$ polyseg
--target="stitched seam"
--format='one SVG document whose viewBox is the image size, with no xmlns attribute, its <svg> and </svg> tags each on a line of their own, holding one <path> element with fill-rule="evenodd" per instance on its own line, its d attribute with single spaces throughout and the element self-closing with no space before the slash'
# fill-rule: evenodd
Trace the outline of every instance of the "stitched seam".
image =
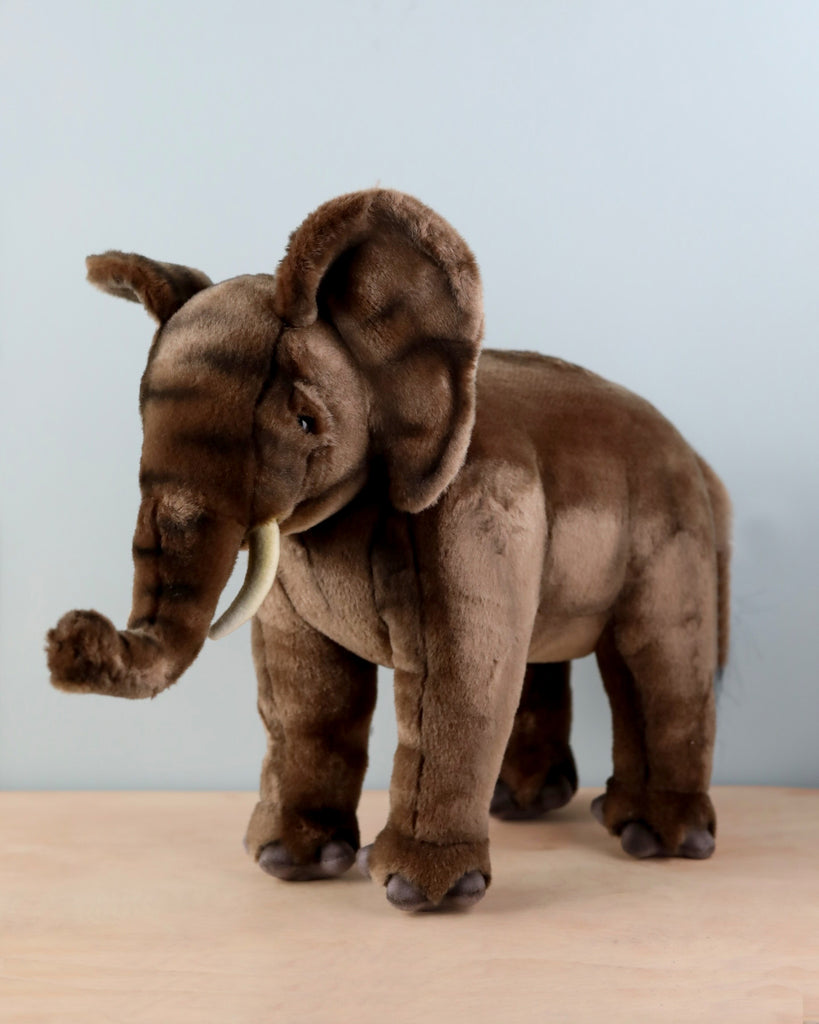
<svg viewBox="0 0 819 1024">
<path fill-rule="evenodd" d="M 424 710 L 424 698 L 428 675 L 428 667 L 426 645 L 426 629 L 423 593 L 416 545 L 410 517 L 407 514 L 407 525 L 417 589 L 419 609 L 419 644 L 423 667 L 418 686 L 417 727 L 419 749 L 418 754 L 418 764 L 411 822 L 411 834 L 415 839 L 418 819 L 420 795 L 425 764 L 422 737 Z"/>
</svg>

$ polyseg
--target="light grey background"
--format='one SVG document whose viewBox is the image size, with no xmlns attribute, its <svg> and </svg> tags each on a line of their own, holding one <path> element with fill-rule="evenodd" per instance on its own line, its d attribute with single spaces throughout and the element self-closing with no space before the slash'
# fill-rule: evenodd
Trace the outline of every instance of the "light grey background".
<svg viewBox="0 0 819 1024">
<path fill-rule="evenodd" d="M 140 435 L 136 390 L 153 328 L 141 308 L 100 295 L 84 283 L 84 254 L 114 247 L 199 266 L 216 279 L 275 268 L 290 231 L 319 203 L 339 193 L 380 183 L 414 193 L 449 219 L 472 245 L 485 275 L 487 344 L 557 353 L 623 383 L 656 403 L 722 474 L 735 502 L 734 650 L 721 704 L 714 780 L 724 783 L 819 784 L 817 657 L 819 477 L 817 473 L 819 325 L 819 5 L 810 0 L 479 2 L 349 0 L 343 3 L 50 2 L 0 5 L 2 436 L 0 784 L 7 788 L 255 788 L 263 748 L 246 630 L 205 650 L 180 682 L 156 701 L 140 703 L 64 695 L 49 687 L 42 648 L 44 632 L 69 608 L 94 606 L 123 625 L 128 613 Z M 610 771 L 610 726 L 594 663 L 576 666 L 574 743 L 583 783 L 599 785 Z M 385 672 L 374 730 L 369 785 L 387 785 L 394 739 L 389 678 Z"/>
</svg>

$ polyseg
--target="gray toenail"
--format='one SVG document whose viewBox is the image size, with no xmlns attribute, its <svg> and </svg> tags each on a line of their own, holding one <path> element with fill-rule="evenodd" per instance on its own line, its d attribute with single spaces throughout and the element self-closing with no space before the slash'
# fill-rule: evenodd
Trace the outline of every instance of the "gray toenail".
<svg viewBox="0 0 819 1024">
<path fill-rule="evenodd" d="M 355 860 L 355 853 L 351 845 L 344 841 L 336 840 L 328 843 L 322 848 L 320 858 L 320 865 L 325 874 L 330 877 L 336 877 L 344 873 L 351 867 Z"/>
<path fill-rule="evenodd" d="M 392 905 L 404 911 L 415 911 L 431 907 L 433 904 L 419 888 L 399 874 L 395 874 L 389 880 L 386 887 L 387 898 Z"/>
<path fill-rule="evenodd" d="M 706 859 L 713 854 L 715 847 L 715 838 L 708 829 L 692 829 L 686 835 L 678 851 L 678 856 L 694 859 Z"/>
<path fill-rule="evenodd" d="M 640 859 L 661 855 L 663 851 L 661 843 L 655 834 L 642 822 L 635 821 L 627 824 L 623 830 L 620 837 L 623 850 L 631 856 Z"/>
<path fill-rule="evenodd" d="M 482 873 L 476 869 L 464 875 L 448 892 L 445 897 L 446 904 L 450 906 L 464 908 L 471 906 L 480 901 L 486 893 L 486 882 Z"/>
<path fill-rule="evenodd" d="M 360 848 L 356 856 L 356 866 L 360 873 L 370 879 L 369 860 L 373 844 L 369 844 Z"/>
</svg>

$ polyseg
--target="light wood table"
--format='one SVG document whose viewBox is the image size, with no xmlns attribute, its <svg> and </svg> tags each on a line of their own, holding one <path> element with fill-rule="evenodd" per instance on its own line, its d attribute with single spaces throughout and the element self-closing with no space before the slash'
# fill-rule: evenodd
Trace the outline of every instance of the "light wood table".
<svg viewBox="0 0 819 1024">
<path fill-rule="evenodd" d="M 762 1024 L 819 1019 L 819 790 L 725 788 L 714 791 L 720 820 L 717 852 L 709 862 L 634 862 L 589 815 L 590 789 L 545 823 L 492 823 L 493 885 L 484 901 L 468 913 L 405 916 L 388 905 L 381 890 L 354 873 L 333 882 L 284 884 L 263 874 L 244 854 L 240 841 L 256 797 L 247 793 L 0 793 L 0 1021 L 4 1024 L 242 1024 L 458 1022 L 628 1022 Z M 386 817 L 386 794 L 370 791 L 363 798 L 360 816 L 364 841 L 370 841 Z"/>
</svg>

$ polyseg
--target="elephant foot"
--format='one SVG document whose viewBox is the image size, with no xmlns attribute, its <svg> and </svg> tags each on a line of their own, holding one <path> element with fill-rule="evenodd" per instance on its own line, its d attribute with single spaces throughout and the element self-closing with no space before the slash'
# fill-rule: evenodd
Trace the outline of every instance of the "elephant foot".
<svg viewBox="0 0 819 1024">
<path fill-rule="evenodd" d="M 345 873 L 355 862 L 355 851 L 359 845 L 359 833 L 355 816 L 327 810 L 325 821 L 315 814 L 310 818 L 275 803 L 263 800 L 257 803 L 249 822 L 244 842 L 245 849 L 266 873 L 283 880 L 292 881 L 303 881 L 335 878 Z"/>
<path fill-rule="evenodd" d="M 577 777 L 573 760 L 552 767 L 547 773 L 543 781 L 535 786 L 530 784 L 513 787 L 502 778 L 497 781 L 490 806 L 490 814 L 498 819 L 508 821 L 519 821 L 536 819 L 551 811 L 561 808 L 569 802 L 577 789 Z"/>
<path fill-rule="evenodd" d="M 335 878 L 341 876 L 352 866 L 356 859 L 355 852 L 348 842 L 334 840 L 320 847 L 317 852 L 316 859 L 309 863 L 297 863 L 283 843 L 279 842 L 271 843 L 263 847 L 259 855 L 258 862 L 263 871 L 277 878 L 287 881 L 309 881 Z"/>
<path fill-rule="evenodd" d="M 593 799 L 591 806 L 592 815 L 614 835 L 619 837 L 622 849 L 629 855 L 638 859 L 657 857 L 678 857 L 690 859 L 707 859 L 713 854 L 715 847 L 715 816 L 709 796 L 704 793 L 687 794 L 660 790 L 629 791 L 615 780 L 609 780 L 607 792 Z"/>
<path fill-rule="evenodd" d="M 416 839 L 388 823 L 370 847 L 365 848 L 358 856 L 359 867 L 363 872 L 385 888 L 387 900 L 398 909 L 409 911 L 462 908 L 469 907 L 483 898 L 491 879 L 487 839 L 450 843 Z"/>
<path fill-rule="evenodd" d="M 438 903 L 433 902 L 421 888 L 400 874 L 394 874 L 389 877 L 386 886 L 386 896 L 391 905 L 405 912 L 422 912 L 442 910 L 461 910 L 469 908 L 481 900 L 486 893 L 487 883 L 482 873 L 476 869 L 464 874 L 444 895 Z M 360 849 L 356 857 L 357 867 L 366 877 L 370 877 L 369 860 L 373 846 L 371 844 Z"/>
</svg>

